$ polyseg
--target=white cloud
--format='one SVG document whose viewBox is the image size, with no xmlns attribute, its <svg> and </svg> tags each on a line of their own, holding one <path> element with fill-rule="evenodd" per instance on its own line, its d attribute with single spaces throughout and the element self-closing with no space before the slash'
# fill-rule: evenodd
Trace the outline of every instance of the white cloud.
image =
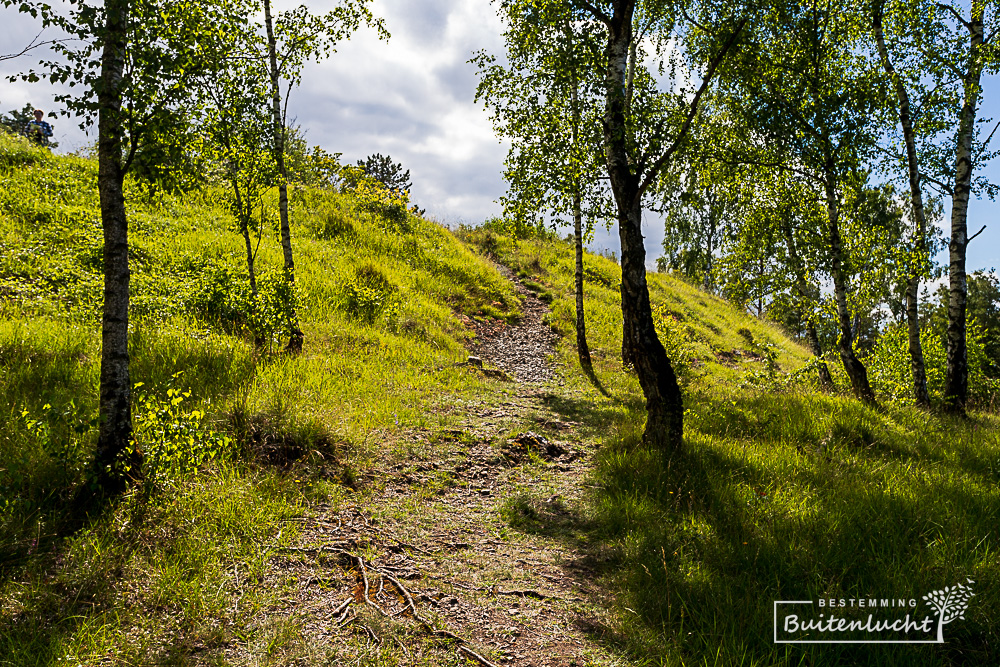
<svg viewBox="0 0 1000 667">
<path fill-rule="evenodd" d="M 293 91 L 291 113 L 306 131 L 308 139 L 353 161 L 377 152 L 388 154 L 411 172 L 414 200 L 442 221 L 477 221 L 500 211 L 494 202 L 505 190 L 500 174 L 507 147 L 496 140 L 486 111 L 474 101 L 477 80 L 474 66 L 466 61 L 481 47 L 498 54 L 502 49 L 502 27 L 493 7 L 482 0 L 440 0 L 417 3 L 401 0 L 384 0 L 373 7 L 392 35 L 388 42 L 380 42 L 374 30 L 363 29 L 326 61 L 306 67 L 301 90 Z"/>
</svg>

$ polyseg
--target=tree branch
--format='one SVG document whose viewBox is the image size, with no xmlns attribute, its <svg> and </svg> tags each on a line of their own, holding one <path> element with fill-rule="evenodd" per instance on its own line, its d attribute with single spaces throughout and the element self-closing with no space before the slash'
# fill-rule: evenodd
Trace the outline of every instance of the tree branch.
<svg viewBox="0 0 1000 667">
<path fill-rule="evenodd" d="M 928 182 L 937 186 L 940 191 L 950 196 L 954 194 L 953 188 L 939 180 L 924 173 L 920 173 L 920 179 Z"/>
<path fill-rule="evenodd" d="M 971 23 L 963 19 L 963 17 L 950 5 L 942 3 L 934 3 L 939 8 L 948 11 L 953 14 L 958 22 L 964 26 L 967 30 L 971 30 Z"/>
<path fill-rule="evenodd" d="M 713 79 L 718 68 L 736 41 L 749 18 L 744 17 L 736 26 L 718 54 L 713 58 L 702 82 L 699 88 L 691 102 L 683 124 L 673 142 L 648 171 L 647 175 L 638 189 L 636 197 L 641 198 L 644 193 L 652 184 L 657 174 L 672 156 L 688 133 L 698 110 L 701 98 L 707 90 Z"/>
<path fill-rule="evenodd" d="M 39 42 L 38 40 L 44 30 L 42 30 L 32 39 L 30 43 L 19 52 L 14 54 L 8 54 L 0 55 L 0 61 L 3 61 L 17 58 L 24 55 L 30 51 L 44 46 L 63 43 L 71 40 L 65 39 L 48 40 Z"/>
<path fill-rule="evenodd" d="M 611 18 L 597 7 L 587 0 L 573 0 L 573 4 L 579 8 L 585 10 L 607 26 L 611 26 Z"/>
<path fill-rule="evenodd" d="M 980 231 L 968 238 L 966 242 L 967 244 L 984 232 L 986 229 L 986 225 L 984 225 Z"/>
<path fill-rule="evenodd" d="M 685 7 L 682 11 L 683 17 L 692 24 L 707 33 L 711 32 L 709 29 L 699 23 L 693 18 L 689 15 Z"/>
</svg>

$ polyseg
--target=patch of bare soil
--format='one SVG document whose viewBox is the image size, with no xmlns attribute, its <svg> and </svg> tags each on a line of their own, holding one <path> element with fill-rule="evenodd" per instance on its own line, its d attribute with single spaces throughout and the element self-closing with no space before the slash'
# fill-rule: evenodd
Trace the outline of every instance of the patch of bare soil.
<svg viewBox="0 0 1000 667">
<path fill-rule="evenodd" d="M 557 336 L 544 321 L 544 317 L 549 311 L 548 306 L 518 281 L 516 277 L 507 267 L 499 266 L 501 273 L 511 281 L 522 300 L 522 320 L 515 325 L 495 321 L 491 322 L 469 321 L 470 326 L 477 334 L 476 340 L 471 346 L 472 352 L 486 364 L 494 366 L 512 375 L 517 381 L 534 383 L 552 380 L 554 376 L 548 357 L 552 354 Z"/>
<path fill-rule="evenodd" d="M 541 321 L 546 306 L 528 292 L 523 322 L 481 337 L 474 350 L 483 360 L 516 376 L 517 384 L 498 383 L 497 393 L 477 405 L 451 406 L 462 415 L 461 428 L 446 431 L 422 429 L 409 433 L 403 446 L 408 455 L 385 458 L 351 502 L 310 508 L 297 546 L 275 552 L 266 576 L 271 585 L 286 591 L 280 608 L 268 610 L 266 615 L 286 618 L 303 633 L 298 664 L 414 665 L 469 664 L 527 667 L 619 664 L 594 640 L 607 623 L 602 591 L 593 585 L 595 561 L 579 549 L 586 532 L 581 486 L 594 449 L 574 437 L 576 424 L 564 421 L 550 409 L 553 385 L 541 383 L 553 377 L 548 361 L 555 337 Z"/>
</svg>

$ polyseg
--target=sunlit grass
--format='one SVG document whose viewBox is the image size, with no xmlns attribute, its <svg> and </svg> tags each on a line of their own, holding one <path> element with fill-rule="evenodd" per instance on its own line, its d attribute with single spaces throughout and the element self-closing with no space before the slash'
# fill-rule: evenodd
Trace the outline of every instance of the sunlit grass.
<svg viewBox="0 0 1000 667">
<path fill-rule="evenodd" d="M 697 361 L 684 371 L 685 439 L 683 451 L 669 455 L 641 445 L 644 415 L 638 384 L 620 364 L 621 318 L 617 287 L 621 269 L 606 258 L 586 256 L 586 316 L 596 380 L 577 372 L 569 375 L 571 390 L 549 399 L 550 407 L 581 424 L 581 431 L 602 440 L 591 476 L 587 515 L 573 531 L 536 510 L 529 497 L 513 498 L 502 510 L 513 529 L 559 536 L 600 563 L 599 575 L 615 595 L 615 623 L 593 637 L 637 665 L 938 665 L 991 664 L 1000 659 L 1000 635 L 994 611 L 1000 604 L 1000 534 L 1000 418 L 979 412 L 964 421 L 908 407 L 871 408 L 847 396 L 819 394 L 811 374 L 796 373 L 810 355 L 775 328 L 673 277 L 649 274 L 652 305 L 664 304 L 680 323 L 681 344 Z M 964 620 L 948 626 L 945 645 L 782 645 L 773 643 L 773 602 L 779 600 L 879 597 L 912 597 L 973 579 L 975 595 Z M 551 239 L 513 240 L 490 230 L 467 230 L 468 239 L 553 291 L 553 326 L 563 332 L 560 361 L 576 369 L 572 256 L 569 244 Z M 769 343 L 776 352 L 777 368 L 768 371 L 762 353 Z"/>
<path fill-rule="evenodd" d="M 337 503 L 398 431 L 449 425 L 454 418 L 437 409 L 450 396 L 475 396 L 489 384 L 461 367 L 467 330 L 459 316 L 516 318 L 519 304 L 511 287 L 491 265 L 437 225 L 411 216 L 402 230 L 359 208 L 350 196 L 295 188 L 292 199 L 300 316 L 307 343 L 301 356 L 283 355 L 280 335 L 259 349 L 243 327 L 205 314 L 203 295 L 223 266 L 245 276 L 242 241 L 217 191 L 151 195 L 128 182 L 132 278 L 131 377 L 145 410 L 161 410 L 172 398 L 183 441 L 157 451 L 175 457 L 230 437 L 237 458 L 216 460 L 196 474 L 156 474 L 123 499 L 106 505 L 91 493 L 87 472 L 95 441 L 100 344 L 101 240 L 95 162 L 76 157 L 58 157 L 4 136 L 0 138 L 0 496 L 0 665 L 225 663 L 225 652 L 236 647 L 281 661 L 282 646 L 298 641 L 294 625 L 257 624 L 263 609 L 281 593 L 261 577 L 272 547 L 295 539 L 295 526 L 283 520 L 302 513 L 305 502 Z M 349 308 L 351 282 L 375 273 L 383 279 L 388 300 L 360 313 Z M 257 260 L 258 271 L 280 271 L 282 257 L 275 230 L 266 229 Z"/>
</svg>

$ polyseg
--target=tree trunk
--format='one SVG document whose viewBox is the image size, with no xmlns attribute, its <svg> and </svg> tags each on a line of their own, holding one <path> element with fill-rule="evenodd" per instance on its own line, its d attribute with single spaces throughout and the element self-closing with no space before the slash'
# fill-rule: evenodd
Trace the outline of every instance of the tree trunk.
<svg viewBox="0 0 1000 667">
<path fill-rule="evenodd" d="M 591 366 L 592 362 L 587 341 L 585 324 L 584 301 L 583 243 L 581 204 L 579 187 L 574 194 L 574 224 L 575 246 L 575 279 L 576 301 L 576 326 L 578 354 L 581 365 L 585 367 Z"/>
<path fill-rule="evenodd" d="M 978 103 L 981 92 L 980 81 L 982 69 L 980 51 L 983 44 L 983 5 L 973 3 L 973 11 L 968 26 L 970 34 L 970 53 L 968 69 L 964 83 L 964 98 L 956 144 L 955 181 L 952 194 L 951 237 L 949 244 L 950 265 L 947 340 L 947 365 L 945 383 L 945 404 L 949 411 L 964 415 L 968 391 L 968 375 L 966 313 L 967 292 L 966 255 L 968 240 L 967 222 L 973 166 L 972 152 Z"/>
<path fill-rule="evenodd" d="M 624 112 L 625 118 L 623 123 L 627 123 L 631 115 L 631 107 L 634 90 L 634 80 L 637 52 L 637 46 L 633 38 L 634 36 L 630 34 L 629 41 L 625 91 Z M 622 352 L 621 356 L 624 369 L 634 369 L 635 363 L 632 354 L 634 347 L 631 341 L 629 331 L 623 326 Z"/>
<path fill-rule="evenodd" d="M 578 355 L 581 365 L 586 368 L 590 367 L 592 363 L 586 336 L 584 302 L 583 245 L 581 186 L 578 168 L 573 175 L 573 201 L 575 256 L 576 327 Z M 574 152 L 578 152 L 578 131 L 580 120 L 580 112 L 578 94 L 578 84 L 575 68 L 572 74 L 572 82 L 571 99 L 572 111 L 571 144 Z"/>
<path fill-rule="evenodd" d="M 244 204 L 238 181 L 238 177 L 234 174 L 231 181 L 236 201 L 241 234 L 244 240 L 251 293 L 253 302 L 251 307 L 255 308 L 258 297 L 258 292 L 255 274 L 255 254 L 250 233 L 249 221 L 251 216 L 250 203 Z"/>
<path fill-rule="evenodd" d="M 641 205 L 640 180 L 630 167 L 625 118 L 625 84 L 628 56 L 632 35 L 633 2 L 616 3 L 615 15 L 609 23 L 609 37 L 606 52 L 608 67 L 605 80 L 606 100 L 603 127 L 609 174 L 617 208 L 621 244 L 623 335 L 623 355 L 633 363 L 646 400 L 647 414 L 644 441 L 664 449 L 678 449 L 682 446 L 683 430 L 683 408 L 681 392 L 669 359 L 655 332 L 646 279 L 645 252 L 641 230 Z"/>
<path fill-rule="evenodd" d="M 637 53 L 637 46 L 634 39 L 630 39 L 628 67 L 627 72 L 625 109 L 626 122 L 631 116 L 631 108 L 634 91 L 634 83 Z"/>
<path fill-rule="evenodd" d="M 839 352 L 856 397 L 869 404 L 875 404 L 875 397 L 869 382 L 866 368 L 853 352 L 853 329 L 846 298 L 847 292 L 847 284 L 844 266 L 844 250 L 839 228 L 839 207 L 832 169 L 827 168 L 824 176 L 828 214 L 828 240 L 831 256 L 831 273 L 834 285 L 835 303 L 840 327 Z"/>
<path fill-rule="evenodd" d="M 926 218 L 922 195 L 914 131 L 912 125 L 909 95 L 903 82 L 891 62 L 885 45 L 882 19 L 885 0 L 881 0 L 875 8 L 874 17 L 875 36 L 882 65 L 893 84 L 899 104 L 899 114 L 907 155 L 907 162 L 914 228 L 913 256 L 908 263 L 908 274 L 906 288 L 906 318 L 908 330 L 908 341 L 915 401 L 918 406 L 930 407 L 930 399 L 927 385 L 925 364 L 921 344 L 918 305 L 919 286 L 927 260 L 926 227 Z"/>
<path fill-rule="evenodd" d="M 282 246 L 286 279 L 294 291 L 295 277 L 295 270 L 292 251 L 288 209 L 287 172 L 284 153 L 285 147 L 285 129 L 280 97 L 280 78 L 277 65 L 276 46 L 270 4 L 270 0 L 264 0 L 265 23 L 268 41 L 268 53 L 270 68 L 273 125 L 275 146 L 275 159 L 279 174 L 279 209 Z M 290 313 L 290 325 L 291 332 L 287 350 L 294 352 L 302 351 L 304 336 L 299 325 L 296 310 L 292 307 Z"/>
<path fill-rule="evenodd" d="M 800 314 L 804 309 L 804 304 L 810 301 L 804 268 L 795 243 L 790 221 L 786 217 L 781 220 L 782 230 L 792 270 L 795 277 L 795 290 L 799 300 Z M 818 372 L 821 384 L 824 389 L 833 390 L 834 384 L 830 372 L 822 356 L 822 350 L 817 333 L 812 313 L 810 312 L 806 317 L 806 337 L 812 351 L 818 362 Z"/>
<path fill-rule="evenodd" d="M 123 191 L 124 169 L 122 157 L 122 85 L 127 42 L 128 0 L 107 0 L 101 62 L 101 84 L 98 93 L 98 184 L 103 232 L 104 303 L 103 308 L 99 411 L 100 423 L 95 463 L 97 478 L 103 489 L 114 492 L 124 490 L 124 480 L 114 469 L 122 454 L 127 450 L 132 436 L 131 389 L 128 342 L 130 273 L 129 268 L 128 226 Z M 125 463 L 138 475 L 142 460 L 136 455 Z"/>
<path fill-rule="evenodd" d="M 251 202 L 244 202 L 238 179 L 238 171 L 234 168 L 231 177 L 231 183 L 236 201 L 237 219 L 245 245 L 246 257 L 251 295 L 251 301 L 249 306 L 248 319 L 252 324 L 258 311 L 259 304 L 258 289 L 255 272 L 255 263 L 256 251 L 252 242 L 250 224 L 252 213 Z M 259 350 L 264 347 L 265 341 L 258 331 L 251 328 L 255 349 Z"/>
</svg>

